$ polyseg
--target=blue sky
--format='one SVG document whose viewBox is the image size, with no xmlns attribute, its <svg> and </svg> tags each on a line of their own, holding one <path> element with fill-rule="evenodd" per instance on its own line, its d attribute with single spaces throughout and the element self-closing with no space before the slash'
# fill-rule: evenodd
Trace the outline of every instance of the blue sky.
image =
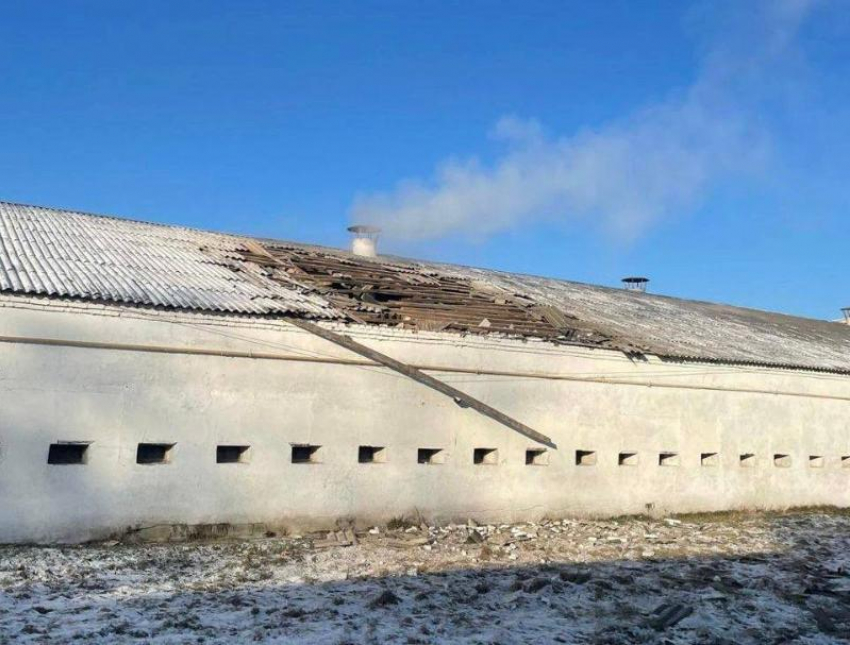
<svg viewBox="0 0 850 645">
<path fill-rule="evenodd" d="M 139 219 L 343 246 L 352 216 L 382 219 L 394 232 L 381 242 L 386 252 L 613 285 L 625 274 L 647 274 L 653 291 L 832 319 L 850 302 L 848 255 L 850 190 L 850 6 L 846 1 L 704 2 L 663 1 L 381 2 L 70 1 L 54 3 L 4 1 L 0 7 L 0 199 L 120 215 Z"/>
</svg>

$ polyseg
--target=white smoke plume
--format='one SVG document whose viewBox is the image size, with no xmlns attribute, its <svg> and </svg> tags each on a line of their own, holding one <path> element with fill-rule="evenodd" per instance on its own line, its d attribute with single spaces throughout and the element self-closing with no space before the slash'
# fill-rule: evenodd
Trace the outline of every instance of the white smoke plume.
<svg viewBox="0 0 850 645">
<path fill-rule="evenodd" d="M 775 87 L 794 50 L 795 36 L 816 0 L 773 0 L 750 4 L 733 19 L 737 30 L 725 24 L 721 36 L 710 40 L 693 84 L 614 122 L 561 137 L 550 136 L 538 122 L 509 116 L 499 120 L 492 133 L 504 146 L 502 154 L 489 164 L 476 159 L 444 161 L 429 181 L 411 179 L 400 182 L 391 192 L 357 196 L 350 212 L 354 222 L 380 225 L 389 236 L 409 240 L 434 239 L 458 233 L 478 238 L 542 220 L 571 220 L 586 217 L 623 241 L 635 238 L 658 220 L 693 209 L 721 180 L 761 173 L 771 153 L 771 136 L 759 120 L 760 87 Z"/>
</svg>

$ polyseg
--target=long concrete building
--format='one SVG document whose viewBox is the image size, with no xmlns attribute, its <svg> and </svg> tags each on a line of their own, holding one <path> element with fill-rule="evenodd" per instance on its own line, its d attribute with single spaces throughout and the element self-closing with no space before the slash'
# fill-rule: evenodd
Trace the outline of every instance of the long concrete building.
<svg viewBox="0 0 850 645">
<path fill-rule="evenodd" d="M 558 517 L 850 505 L 850 325 L 543 278 L 379 256 L 371 258 L 368 240 L 354 253 L 282 241 L 250 238 L 0 202 L 0 404 L 0 542 L 74 542 L 125 534 L 164 537 L 218 533 L 255 534 L 385 522 L 398 517 L 491 522 Z"/>
</svg>

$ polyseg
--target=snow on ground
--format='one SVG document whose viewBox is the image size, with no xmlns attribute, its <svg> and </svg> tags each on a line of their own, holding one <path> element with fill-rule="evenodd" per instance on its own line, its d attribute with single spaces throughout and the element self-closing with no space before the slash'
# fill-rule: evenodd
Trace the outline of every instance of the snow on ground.
<svg viewBox="0 0 850 645">
<path fill-rule="evenodd" d="M 374 644 L 655 643 L 800 643 L 817 644 L 850 642 L 850 515 L 831 511 L 788 514 L 725 515 L 661 520 L 561 521 L 509 526 L 402 527 L 358 533 L 354 545 L 343 546 L 354 534 L 272 538 L 258 541 L 152 545 L 108 544 L 56 548 L 0 547 L 0 643 L 199 643 Z"/>
</svg>

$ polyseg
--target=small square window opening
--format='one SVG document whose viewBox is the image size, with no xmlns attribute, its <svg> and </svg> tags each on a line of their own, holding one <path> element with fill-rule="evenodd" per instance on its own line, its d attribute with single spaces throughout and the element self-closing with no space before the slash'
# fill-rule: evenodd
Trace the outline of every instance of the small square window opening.
<svg viewBox="0 0 850 645">
<path fill-rule="evenodd" d="M 175 444 L 171 443 L 139 443 L 137 447 L 136 462 L 138 464 L 150 465 L 170 463 L 172 450 Z"/>
<path fill-rule="evenodd" d="M 50 445 L 48 455 L 48 464 L 53 465 L 80 465 L 86 463 L 88 450 L 90 444 L 87 442 L 58 442 Z"/>
<path fill-rule="evenodd" d="M 319 456 L 320 446 L 316 445 L 295 444 L 291 446 L 291 463 L 296 464 L 304 464 L 319 463 Z"/>
<path fill-rule="evenodd" d="M 536 449 L 527 449 L 525 455 L 525 465 L 544 466 L 549 465 L 549 452 L 545 449 L 534 448 Z"/>
<path fill-rule="evenodd" d="M 473 463 L 476 465 L 498 465 L 498 450 L 494 448 L 475 448 L 473 456 Z"/>
<path fill-rule="evenodd" d="M 382 463 L 386 462 L 386 451 L 385 447 L 373 446 L 359 446 L 358 451 L 358 463 L 366 464 L 367 463 Z"/>
<path fill-rule="evenodd" d="M 774 466 L 782 468 L 787 468 L 791 466 L 791 459 L 790 455 L 786 454 L 774 454 Z"/>
<path fill-rule="evenodd" d="M 618 454 L 618 466 L 637 466 L 639 462 L 638 452 L 622 452 Z"/>
<path fill-rule="evenodd" d="M 231 463 L 248 463 L 250 454 L 250 447 L 246 445 L 218 445 L 216 449 L 216 463 L 222 464 Z"/>
<path fill-rule="evenodd" d="M 658 462 L 659 466 L 672 467 L 679 466 L 679 457 L 678 453 L 672 452 L 660 452 L 659 455 Z"/>
<path fill-rule="evenodd" d="M 756 463 L 756 458 L 754 453 L 742 453 L 739 458 L 739 462 L 741 467 L 751 468 L 755 467 Z"/>
<path fill-rule="evenodd" d="M 443 449 L 429 448 L 420 448 L 417 452 L 417 463 L 427 465 L 437 465 L 445 463 L 445 455 Z"/>
<path fill-rule="evenodd" d="M 719 466 L 719 453 L 715 452 L 707 452 L 701 453 L 700 460 L 701 466 L 706 467 L 715 467 Z"/>
<path fill-rule="evenodd" d="M 595 451 L 585 450 L 576 450 L 575 457 L 575 462 L 577 466 L 595 466 L 597 462 L 597 454 Z"/>
</svg>

